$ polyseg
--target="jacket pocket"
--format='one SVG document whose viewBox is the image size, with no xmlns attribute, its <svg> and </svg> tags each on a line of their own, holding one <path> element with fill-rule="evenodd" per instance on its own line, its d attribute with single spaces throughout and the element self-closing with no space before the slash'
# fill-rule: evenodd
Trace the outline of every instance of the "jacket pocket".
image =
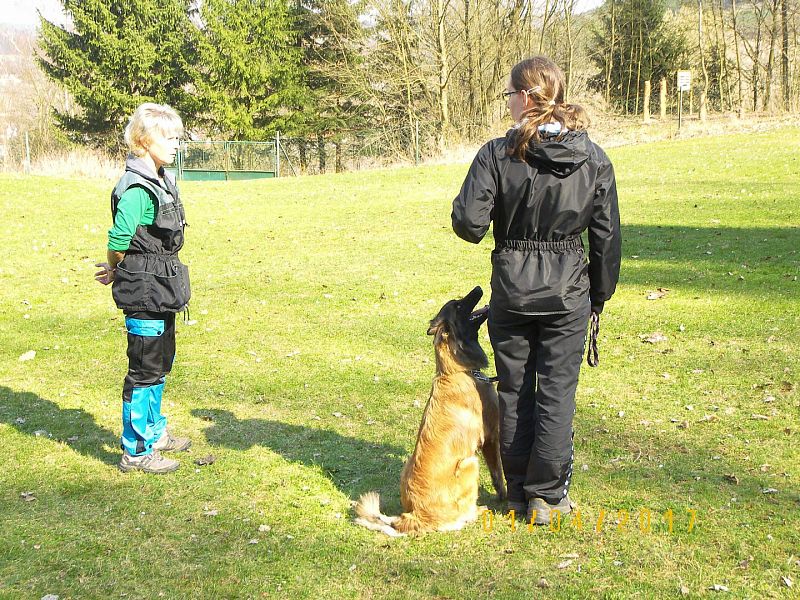
<svg viewBox="0 0 800 600">
<path fill-rule="evenodd" d="M 176 312 L 182 310 L 189 302 L 191 295 L 188 268 L 175 257 L 168 258 L 142 255 L 135 255 L 122 261 L 117 267 L 112 293 L 118 308 L 125 310 L 140 310 L 156 312 Z"/>
<path fill-rule="evenodd" d="M 588 267 L 581 249 L 561 252 L 554 251 L 520 250 L 503 249 L 492 253 L 492 299 L 499 308 L 519 312 L 538 314 L 566 313 L 575 310 L 581 302 L 588 301 L 589 282 L 588 277 Z"/>
</svg>

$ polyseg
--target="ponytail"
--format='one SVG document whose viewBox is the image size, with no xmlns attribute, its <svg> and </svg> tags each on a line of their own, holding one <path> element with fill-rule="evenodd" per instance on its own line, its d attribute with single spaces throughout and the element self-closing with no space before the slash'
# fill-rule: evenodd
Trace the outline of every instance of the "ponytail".
<svg viewBox="0 0 800 600">
<path fill-rule="evenodd" d="M 564 75 L 560 68 L 548 58 L 543 56 L 537 56 L 521 62 L 514 66 L 511 72 L 511 83 L 514 88 L 523 92 L 534 104 L 523 113 L 520 123 L 510 136 L 508 155 L 523 160 L 530 141 L 541 142 L 539 130 L 541 125 L 555 121 L 561 125 L 562 131 L 570 130 L 575 131 L 585 130 L 591 124 L 584 108 L 577 104 L 564 104 Z"/>
</svg>

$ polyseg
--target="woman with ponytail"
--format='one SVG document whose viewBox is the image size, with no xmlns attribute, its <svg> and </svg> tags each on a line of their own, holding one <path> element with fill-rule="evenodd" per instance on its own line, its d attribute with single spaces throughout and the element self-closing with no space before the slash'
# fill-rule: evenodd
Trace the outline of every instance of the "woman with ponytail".
<svg viewBox="0 0 800 600">
<path fill-rule="evenodd" d="M 587 135 L 588 118 L 582 106 L 565 103 L 563 71 L 549 59 L 540 55 L 514 65 L 504 95 L 515 124 L 505 137 L 491 140 L 480 149 L 453 204 L 452 223 L 457 236 L 475 244 L 481 241 L 493 221 L 494 248 L 492 262 L 489 332 L 495 355 L 501 416 L 501 455 L 508 488 L 508 507 L 537 524 L 548 524 L 558 510 L 563 516 L 573 508 L 568 494 L 573 468 L 573 421 L 577 383 L 590 315 L 596 324 L 605 302 L 611 298 L 618 280 L 621 254 L 620 222 L 614 171 L 608 157 Z M 586 230 L 588 243 L 588 254 L 580 235 Z"/>
</svg>

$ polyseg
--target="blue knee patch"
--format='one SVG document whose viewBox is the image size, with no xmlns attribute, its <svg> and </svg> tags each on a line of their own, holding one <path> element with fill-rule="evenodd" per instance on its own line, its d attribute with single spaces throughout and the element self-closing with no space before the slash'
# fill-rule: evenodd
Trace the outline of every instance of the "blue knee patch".
<svg viewBox="0 0 800 600">
<path fill-rule="evenodd" d="M 165 328 L 165 324 L 164 320 L 149 320 L 137 319 L 126 317 L 125 322 L 128 333 L 139 336 L 146 337 L 158 337 L 162 335 Z"/>
</svg>

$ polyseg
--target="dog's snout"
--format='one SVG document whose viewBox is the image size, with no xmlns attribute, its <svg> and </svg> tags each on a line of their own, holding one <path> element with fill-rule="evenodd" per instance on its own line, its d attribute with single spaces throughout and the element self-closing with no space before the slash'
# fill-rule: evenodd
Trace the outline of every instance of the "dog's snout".
<svg viewBox="0 0 800 600">
<path fill-rule="evenodd" d="M 469 311 L 471 312 L 473 308 L 477 305 L 483 294 L 482 288 L 480 286 L 476 286 L 468 295 L 463 298 L 462 302 Z"/>
</svg>

